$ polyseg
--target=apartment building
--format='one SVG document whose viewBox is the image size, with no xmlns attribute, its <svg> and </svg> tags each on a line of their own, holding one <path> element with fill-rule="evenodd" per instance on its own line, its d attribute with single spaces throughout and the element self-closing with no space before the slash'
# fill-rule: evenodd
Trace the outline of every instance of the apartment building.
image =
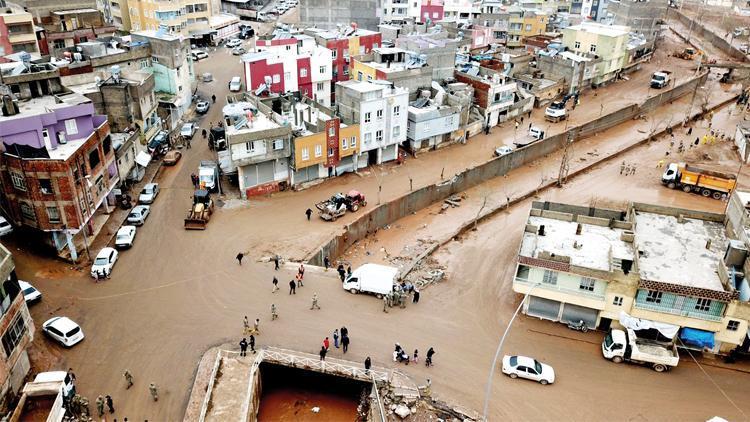
<svg viewBox="0 0 750 422">
<path fill-rule="evenodd" d="M 549 22 L 549 15 L 545 12 L 534 10 L 525 9 L 517 6 L 512 6 L 507 9 L 509 15 L 508 22 L 508 28 L 506 45 L 509 47 L 522 47 L 524 38 L 530 36 L 539 35 L 547 32 L 547 26 Z"/>
<path fill-rule="evenodd" d="M 668 2 L 664 2 L 652 0 L 609 0 L 607 4 L 606 15 L 606 21 L 613 24 L 628 27 L 630 31 L 644 36 L 646 40 L 646 44 L 642 48 L 643 51 L 650 51 L 654 49 L 654 44 L 660 33 L 661 21 L 666 18 L 666 14 L 668 9 Z"/>
<path fill-rule="evenodd" d="M 34 24 L 32 14 L 26 11 L 18 5 L 11 3 L 6 3 L 5 7 L 0 8 L 0 63 L 10 61 L 3 57 L 15 53 L 26 52 L 39 57 L 40 52 L 37 43 L 37 38 Z"/>
<path fill-rule="evenodd" d="M 366 81 L 379 80 L 391 82 L 396 86 L 405 88 L 415 96 L 418 90 L 424 88 L 429 88 L 432 82 L 432 68 L 428 65 L 426 55 L 419 54 L 399 48 L 388 48 L 381 47 L 373 49 L 371 53 L 353 57 L 350 73 L 351 79 L 358 81 Z"/>
<path fill-rule="evenodd" d="M 443 20 L 456 23 L 469 23 L 478 17 L 481 12 L 481 1 L 465 0 L 445 0 L 443 4 Z"/>
<path fill-rule="evenodd" d="M 118 29 L 113 25 L 106 24 L 102 12 L 95 9 L 78 9 L 74 10 L 59 10 L 51 12 L 50 19 L 41 26 L 42 30 L 37 32 L 40 54 L 58 57 L 62 51 L 71 51 L 77 44 L 95 40 L 100 36 L 110 36 Z"/>
<path fill-rule="evenodd" d="M 601 24 L 590 22 L 586 22 L 562 29 L 563 37 L 562 44 L 570 51 L 576 54 L 583 55 L 589 53 L 597 56 L 602 60 L 591 67 L 593 74 L 590 81 L 593 86 L 598 86 L 608 82 L 614 80 L 627 63 L 628 59 L 628 43 L 630 28 L 622 26 Z"/>
<path fill-rule="evenodd" d="M 364 29 L 376 30 L 382 16 L 382 9 L 378 0 L 351 0 L 347 1 L 331 0 L 307 0 L 302 2 L 298 5 L 299 15 L 299 23 L 300 27 L 314 27 L 331 30 L 335 29 L 343 23 L 355 22 Z"/>
<path fill-rule="evenodd" d="M 0 173 L 10 219 L 31 239 L 36 239 L 60 257 L 77 261 L 81 251 L 88 248 L 88 241 L 103 225 L 114 201 L 112 191 L 119 179 L 106 116 L 97 115 L 90 100 L 77 94 L 60 94 L 45 96 L 24 101 L 13 101 L 4 96 L 3 116 L 0 116 L 0 129 L 4 150 L 0 158 Z"/>
<path fill-rule="evenodd" d="M 438 22 L 444 19 L 445 15 L 444 4 L 444 0 L 421 0 L 419 11 L 419 16 L 417 21 L 426 23 L 429 22 Z"/>
<path fill-rule="evenodd" d="M 339 115 L 344 122 L 349 125 L 359 125 L 359 153 L 354 156 L 354 168 L 362 168 L 372 164 L 379 164 L 397 159 L 398 155 L 398 146 L 406 141 L 408 125 L 408 103 L 409 93 L 406 88 L 397 87 L 390 83 L 373 81 L 365 82 L 351 80 L 342 82 L 336 83 L 336 95 Z"/>
<path fill-rule="evenodd" d="M 426 28 L 426 25 L 413 25 L 424 28 L 424 32 L 420 33 L 415 31 L 404 31 L 394 40 L 397 48 L 416 53 L 419 57 L 424 58 L 428 68 L 430 68 L 432 74 L 431 79 L 434 81 L 440 81 L 452 77 L 456 61 L 456 52 L 460 48 L 461 40 L 452 36 L 445 30 L 439 30 L 434 26 Z"/>
<path fill-rule="evenodd" d="M 744 271 L 748 250 L 745 242 L 727 238 L 723 215 L 645 204 L 631 204 L 627 211 L 599 209 L 562 204 L 534 202 L 526 225 L 520 250 L 513 291 L 528 294 L 523 307 L 525 314 L 545 319 L 564 322 L 583 320 L 589 326 L 604 330 L 617 325 L 624 315 L 675 326 L 680 329 L 676 341 L 684 347 L 723 353 L 742 345 L 746 338 L 750 307 Z M 693 336 L 685 334 L 699 331 L 708 344 L 691 344 Z"/>
<path fill-rule="evenodd" d="M 484 67 L 474 62 L 464 70 L 456 70 L 455 75 L 456 80 L 470 85 L 474 88 L 475 104 L 483 118 L 483 127 L 493 127 L 501 123 L 532 111 L 534 103 L 534 96 L 528 92 L 520 88 L 517 82 L 513 81 L 504 75 L 492 69 Z"/>
<path fill-rule="evenodd" d="M 444 104 L 446 94 L 440 90 L 434 98 L 419 97 L 416 101 L 411 103 L 408 108 L 408 118 L 407 141 L 406 146 L 414 153 L 423 149 L 435 149 L 445 143 L 461 138 L 463 134 L 458 132 L 461 121 L 461 107 Z"/>
<path fill-rule="evenodd" d="M 215 13 L 219 14 L 219 10 L 212 10 L 212 0 L 172 0 L 168 1 L 154 0 L 105 0 L 110 3 L 110 7 L 115 24 L 122 24 L 122 29 L 132 31 L 155 31 L 162 27 L 166 28 L 167 32 L 193 38 L 195 43 L 210 43 L 212 31 L 209 18 Z M 115 8 L 119 9 L 119 15 L 114 12 Z M 129 27 L 125 26 L 129 23 Z"/>
</svg>

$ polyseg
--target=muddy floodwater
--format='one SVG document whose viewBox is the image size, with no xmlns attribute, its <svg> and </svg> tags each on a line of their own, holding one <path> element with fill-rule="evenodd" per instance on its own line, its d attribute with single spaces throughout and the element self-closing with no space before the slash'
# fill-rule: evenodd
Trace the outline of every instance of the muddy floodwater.
<svg viewBox="0 0 750 422">
<path fill-rule="evenodd" d="M 363 391 L 370 392 L 370 387 L 363 383 L 311 372 L 269 365 L 261 365 L 262 392 L 258 417 L 258 421 L 357 421 L 357 408 Z M 317 407 L 317 413 L 312 410 Z"/>
</svg>

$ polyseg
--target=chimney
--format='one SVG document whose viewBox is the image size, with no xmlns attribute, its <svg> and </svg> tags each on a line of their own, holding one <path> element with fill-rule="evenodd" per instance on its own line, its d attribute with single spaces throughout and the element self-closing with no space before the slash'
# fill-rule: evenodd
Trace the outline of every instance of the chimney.
<svg viewBox="0 0 750 422">
<path fill-rule="evenodd" d="M 5 116 L 12 116 L 18 114 L 17 106 L 13 99 L 10 95 L 4 95 L 2 98 L 2 114 Z"/>
<path fill-rule="evenodd" d="M 582 229 L 582 224 L 580 223 L 578 223 L 576 229 L 576 235 L 581 235 Z"/>
<path fill-rule="evenodd" d="M 540 225 L 539 228 L 538 235 L 541 236 L 545 236 L 545 225 Z"/>
</svg>

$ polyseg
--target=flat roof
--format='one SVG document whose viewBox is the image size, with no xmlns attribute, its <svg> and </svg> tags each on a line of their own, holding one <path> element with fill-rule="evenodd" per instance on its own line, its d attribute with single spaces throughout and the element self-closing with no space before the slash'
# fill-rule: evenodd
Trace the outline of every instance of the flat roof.
<svg viewBox="0 0 750 422">
<path fill-rule="evenodd" d="M 80 9 L 59 10 L 52 12 L 53 14 L 58 15 L 62 15 L 76 13 L 85 13 L 98 12 L 98 10 L 89 8 L 82 8 Z"/>
<path fill-rule="evenodd" d="M 611 258 L 630 260 L 634 259 L 633 245 L 620 239 L 624 229 L 581 223 L 582 227 L 581 235 L 576 235 L 578 222 L 565 221 L 547 217 L 529 216 L 528 223 L 538 227 L 544 225 L 545 236 L 541 236 L 537 233 L 531 233 L 525 232 L 521 246 L 520 255 L 537 259 L 540 253 L 544 251 L 560 256 L 570 256 L 570 264 L 580 267 L 606 271 L 611 271 L 612 267 Z"/>
<path fill-rule="evenodd" d="M 183 39 L 181 35 L 176 35 L 165 32 L 160 34 L 157 30 L 141 30 L 143 31 L 134 32 L 130 35 L 144 36 L 142 37 L 161 39 L 170 41 Z"/>
<path fill-rule="evenodd" d="M 642 279 L 690 287 L 695 287 L 719 291 L 725 291 L 717 273 L 717 268 L 728 243 L 722 223 L 687 218 L 681 223 L 673 216 L 642 212 L 635 212 L 635 239 L 639 251 L 638 268 Z M 705 248 L 710 240 L 710 249 Z"/>
<path fill-rule="evenodd" d="M 607 25 L 591 22 L 583 22 L 583 23 L 565 28 L 562 30 L 584 31 L 606 36 L 615 37 L 625 35 L 630 32 L 630 28 L 626 26 L 611 25 Z"/>
</svg>

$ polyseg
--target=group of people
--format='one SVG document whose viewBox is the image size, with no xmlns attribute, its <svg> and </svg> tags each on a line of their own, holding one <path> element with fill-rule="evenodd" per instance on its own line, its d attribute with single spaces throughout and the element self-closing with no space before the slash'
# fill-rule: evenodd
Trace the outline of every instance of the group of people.
<svg viewBox="0 0 750 422">
<path fill-rule="evenodd" d="M 109 271 L 105 268 L 100 270 L 95 271 L 95 281 L 97 282 L 101 280 L 108 279 L 110 278 L 111 270 Z"/>
<path fill-rule="evenodd" d="M 420 298 L 420 291 L 410 282 L 406 282 L 402 280 L 401 283 L 395 284 L 390 294 L 383 295 L 383 312 L 388 313 L 388 309 L 397 306 L 404 309 L 410 294 L 412 297 L 412 303 L 417 304 Z"/>
<path fill-rule="evenodd" d="M 346 326 L 342 326 L 340 329 L 334 329 L 332 336 L 334 340 L 334 348 L 342 348 L 344 355 L 348 350 L 350 342 L 348 329 Z M 329 337 L 325 337 L 322 343 L 322 345 L 319 353 L 321 361 L 324 361 L 327 353 L 328 353 L 330 345 Z"/>
<path fill-rule="evenodd" d="M 411 362 L 418 363 L 419 359 L 419 354 L 418 349 L 415 349 L 411 357 L 405 349 L 397 342 L 393 353 L 393 362 L 405 363 L 407 365 Z M 433 347 L 430 347 L 426 353 L 425 366 L 432 366 L 432 359 L 435 352 Z"/>
</svg>

